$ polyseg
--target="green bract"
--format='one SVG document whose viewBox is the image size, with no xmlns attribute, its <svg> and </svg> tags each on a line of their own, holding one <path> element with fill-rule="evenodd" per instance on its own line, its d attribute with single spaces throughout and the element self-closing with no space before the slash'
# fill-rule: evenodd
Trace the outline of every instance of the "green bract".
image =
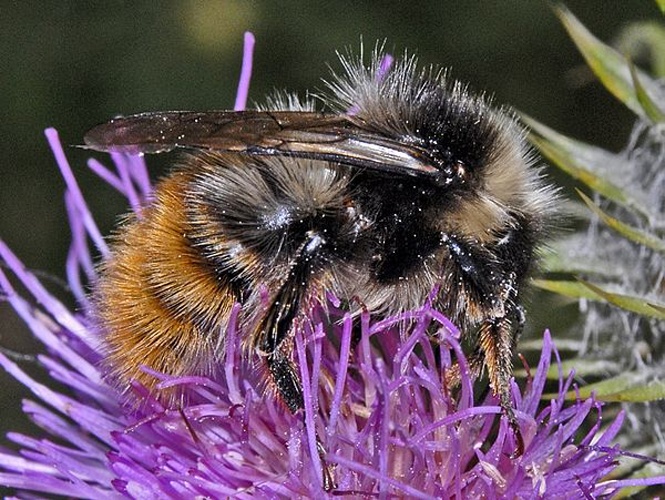
<svg viewBox="0 0 665 500">
<path fill-rule="evenodd" d="M 592 395 L 605 402 L 634 403 L 624 407 L 632 417 L 632 426 L 624 438 L 662 457 L 665 453 L 661 423 L 665 421 L 663 405 L 653 403 L 665 399 L 665 223 L 665 83 L 656 77 L 663 77 L 665 46 L 665 29 L 661 23 L 643 23 L 627 28 L 619 51 L 605 44 L 592 35 L 572 13 L 563 6 L 556 6 L 555 11 L 590 68 L 604 87 L 636 115 L 636 122 L 626 148 L 616 153 L 566 136 L 528 117 L 523 118 L 531 130 L 530 140 L 553 164 L 579 182 L 577 193 L 580 199 L 574 212 L 584 214 L 585 229 L 555 242 L 553 254 L 545 258 L 546 278 L 533 281 L 538 287 L 579 301 L 582 312 L 582 326 L 576 324 L 570 351 L 577 353 L 563 365 L 573 366 L 589 383 L 566 395 L 571 399 Z M 630 52 L 637 43 L 648 48 L 656 78 L 635 67 L 624 51 Z M 665 2 L 659 0 L 660 9 L 665 11 Z M 634 476 L 645 475 L 646 468 Z"/>
</svg>

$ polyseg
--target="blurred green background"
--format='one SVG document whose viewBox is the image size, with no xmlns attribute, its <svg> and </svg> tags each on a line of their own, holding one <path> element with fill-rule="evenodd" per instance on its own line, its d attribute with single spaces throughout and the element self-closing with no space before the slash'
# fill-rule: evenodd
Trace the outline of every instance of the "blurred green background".
<svg viewBox="0 0 665 500">
<path fill-rule="evenodd" d="M 80 144 L 86 129 L 115 115 L 152 110 L 188 109 L 196 110 L 232 108 L 241 58 L 243 31 L 253 30 L 257 41 L 251 99 L 258 101 L 275 87 L 303 92 L 320 87 L 320 77 L 328 75 L 327 63 L 336 64 L 335 49 L 358 46 L 361 35 L 370 48 L 377 39 L 388 39 L 387 48 L 398 54 L 405 48 L 418 53 L 422 62 L 451 67 L 453 76 L 469 82 L 474 89 L 494 93 L 497 102 L 510 105 L 567 134 L 617 151 L 624 145 L 634 117 L 595 82 L 545 0 L 472 1 L 366 2 L 228 1 L 200 0 L 167 1 L 41 2 L 0 2 L 0 108 L 3 114 L 0 123 L 0 235 L 29 267 L 62 279 L 69 237 L 62 195 L 64 186 L 41 132 L 48 126 L 56 126 L 65 144 Z M 647 0 L 571 0 L 565 3 L 599 38 L 611 42 L 629 22 L 660 17 L 654 2 Z M 84 168 L 88 153 L 72 147 L 67 151 L 103 233 L 107 234 L 126 204 Z M 7 304 L 0 303 L 0 345 L 22 353 L 37 353 L 41 349 Z M 26 431 L 31 428 L 19 412 L 20 400 L 27 392 L 2 372 L 0 376 L 0 414 L 2 429 Z M 532 325 L 536 330 L 555 321 L 537 313 L 572 314 L 574 307 L 562 311 L 535 302 L 530 308 L 535 315 Z M 157 174 L 169 158 L 155 157 L 148 159 Z M 50 288 L 66 300 L 67 294 L 51 282 Z"/>
</svg>

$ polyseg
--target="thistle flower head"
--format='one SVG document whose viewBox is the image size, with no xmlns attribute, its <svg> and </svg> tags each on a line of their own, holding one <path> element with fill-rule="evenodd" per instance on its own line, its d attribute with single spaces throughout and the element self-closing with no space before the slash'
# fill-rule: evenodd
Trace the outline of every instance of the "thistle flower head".
<svg viewBox="0 0 665 500">
<path fill-rule="evenodd" d="M 124 404 L 122 395 L 106 383 L 99 369 L 95 333 L 84 318 L 65 310 L 3 245 L 0 250 L 6 263 L 42 306 L 36 309 L 14 292 L 3 275 L 2 284 L 8 300 L 48 349 L 38 360 L 54 379 L 70 389 L 71 396 L 32 380 L 17 364 L 0 354 L 0 364 L 33 392 L 38 402 L 26 401 L 23 409 L 50 437 L 35 438 L 11 433 L 7 437 L 22 448 L 22 454 L 0 453 L 0 483 L 17 488 L 80 497 L 118 494 L 143 498 L 205 496 L 309 496 L 321 493 L 321 467 L 315 435 L 321 436 L 336 478 L 338 493 L 395 495 L 415 497 L 529 497 L 535 491 L 542 495 L 613 492 L 615 484 L 601 481 L 614 467 L 619 450 L 610 446 L 622 422 L 621 414 L 601 432 L 600 405 L 592 400 L 578 401 L 566 408 L 563 396 L 572 381 L 561 381 L 560 396 L 542 409 L 538 408 L 554 349 L 549 334 L 545 335 L 542 356 L 535 375 L 523 392 L 514 386 L 518 415 L 527 446 L 522 457 L 509 458 L 516 444 L 504 418 L 495 429 L 500 409 L 491 398 L 476 406 L 471 380 L 463 369 L 460 393 L 453 398 L 443 381 L 441 366 L 449 366 L 452 355 L 465 363 L 455 327 L 429 305 L 379 322 L 363 316 L 358 347 L 351 349 L 354 319 L 343 314 L 331 331 L 336 339 L 328 337 L 318 316 L 296 336 L 296 352 L 306 397 L 305 424 L 272 397 L 266 397 L 251 365 L 239 359 L 239 348 L 242 332 L 236 329 L 237 307 L 229 327 L 229 343 L 220 379 L 189 377 L 161 380 L 160 389 L 183 384 L 193 395 L 193 404 L 177 409 L 164 408 L 138 385 L 134 390 L 146 403 L 138 409 Z M 593 422 L 585 435 L 579 438 L 583 422 Z M 435 344 L 428 332 L 437 331 Z"/>
<path fill-rule="evenodd" d="M 478 404 L 455 327 L 428 303 L 399 316 L 376 320 L 368 315 L 353 318 L 340 309 L 332 296 L 327 310 L 318 309 L 296 334 L 294 354 L 303 384 L 305 415 L 292 415 L 279 401 L 266 395 L 252 364 L 239 355 L 243 332 L 236 321 L 241 307 L 235 307 L 228 327 L 226 352 L 217 377 L 160 377 L 159 391 L 179 384 L 191 394 L 190 403 L 181 408 L 166 408 L 140 385 L 131 388 L 143 405 L 127 405 L 122 394 L 105 380 L 98 331 L 86 313 L 89 308 L 84 283 L 96 280 L 92 244 L 103 257 L 109 253 L 88 209 L 53 129 L 46 133 L 67 185 L 66 200 L 73 240 L 67 262 L 67 277 L 81 313 L 70 311 L 56 299 L 1 241 L 0 258 L 28 295 L 19 295 L 4 272 L 0 272 L 0 285 L 5 298 L 47 349 L 37 362 L 64 391 L 36 381 L 15 362 L 0 352 L 0 364 L 32 392 L 34 400 L 25 400 L 23 410 L 44 432 L 38 437 L 8 433 L 21 452 L 0 451 L 0 484 L 19 490 L 75 497 L 185 498 L 322 496 L 322 464 L 317 435 L 325 448 L 323 458 L 336 479 L 335 494 L 425 498 L 479 498 L 588 497 L 613 493 L 625 485 L 650 483 L 605 480 L 621 451 L 611 444 L 623 421 L 622 413 L 601 427 L 601 405 L 592 399 L 563 404 L 572 379 L 559 377 L 559 394 L 546 405 L 540 404 L 552 358 L 557 356 L 549 334 L 545 333 L 539 366 L 523 390 L 513 386 L 517 417 L 525 443 L 524 454 L 512 458 L 516 439 L 492 396 Z M 89 166 L 128 200 L 136 212 L 150 200 L 151 187 L 142 157 L 112 154 L 113 170 L 93 160 Z M 454 359 L 461 365 L 461 385 L 454 395 L 449 392 L 443 375 Z M 360 341 L 353 342 L 354 332 L 360 331 Z"/>
</svg>

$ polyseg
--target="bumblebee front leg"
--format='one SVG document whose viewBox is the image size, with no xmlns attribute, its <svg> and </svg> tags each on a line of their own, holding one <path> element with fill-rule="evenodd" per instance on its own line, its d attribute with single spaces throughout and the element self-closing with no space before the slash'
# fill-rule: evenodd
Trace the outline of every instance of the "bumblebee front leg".
<svg viewBox="0 0 665 500">
<path fill-rule="evenodd" d="M 517 327 L 513 327 L 511 320 L 506 316 L 490 318 L 486 320 L 481 324 L 478 334 L 478 345 L 475 351 L 467 357 L 467 361 L 469 373 L 472 378 L 478 378 L 486 366 L 492 392 L 499 397 L 499 402 L 503 413 L 508 420 L 517 440 L 517 447 L 514 454 L 521 455 L 524 450 L 524 443 L 519 424 L 515 415 L 510 390 L 510 384 L 513 372 L 512 363 L 512 355 L 517 337 L 523 325 L 524 318 L 521 307 L 517 307 L 515 313 L 518 323 Z M 445 374 L 448 387 L 455 387 L 460 383 L 461 371 L 459 363 L 455 363 Z"/>
<path fill-rule="evenodd" d="M 279 396 L 292 414 L 296 414 L 302 410 L 304 420 L 304 401 L 301 381 L 299 377 L 295 366 L 286 354 L 280 349 L 280 344 L 284 341 L 285 335 L 268 335 L 264 347 L 267 354 L 265 359 L 273 383 Z M 322 485 L 325 491 L 332 491 L 335 487 L 332 468 L 325 462 L 325 449 L 317 433 L 316 438 L 317 451 L 322 462 Z"/>
<path fill-rule="evenodd" d="M 296 415 L 301 412 L 304 420 L 304 400 L 301 380 L 298 374 L 297 368 L 290 358 L 291 349 L 286 349 L 287 343 L 292 337 L 291 329 L 294 328 L 294 321 L 300 306 L 301 297 L 292 295 L 287 287 L 279 296 L 282 300 L 273 303 L 261 323 L 262 336 L 258 347 L 263 352 L 270 377 L 278 395 L 292 414 Z M 332 469 L 325 461 L 325 449 L 317 433 L 316 438 L 317 451 L 322 462 L 322 485 L 325 491 L 330 491 L 335 488 Z"/>
<path fill-rule="evenodd" d="M 464 291 L 463 297 L 454 296 L 450 301 L 454 304 L 466 303 L 464 310 L 453 309 L 463 320 L 465 315 L 473 315 L 479 323 L 478 340 L 475 351 L 468 357 L 469 371 L 473 377 L 478 377 L 486 365 L 490 384 L 493 393 L 498 396 L 501 408 L 515 434 L 518 443 L 516 453 L 521 455 L 524 450 L 524 443 L 513 407 L 510 388 L 511 379 L 513 372 L 512 359 L 517 337 L 522 328 L 524 317 L 522 309 L 516 303 L 518 292 L 518 281 L 516 273 L 507 271 L 503 262 L 492 251 L 449 234 L 442 234 L 441 242 L 448 248 L 451 259 L 454 263 L 454 270 L 450 274 L 454 283 L 463 283 Z M 460 375 L 459 365 L 454 365 L 446 377 L 449 384 L 459 383 Z M 517 320 L 517 326 L 512 324 L 513 319 Z"/>
<path fill-rule="evenodd" d="M 510 319 L 506 316 L 498 318 L 490 318 L 482 323 L 479 330 L 479 345 L 487 367 L 490 386 L 494 394 L 498 396 L 501 409 L 513 431 L 517 440 L 517 447 L 513 455 L 522 455 L 524 451 L 524 440 L 514 411 L 511 394 L 511 379 L 513 374 L 512 355 L 514 350 L 515 338 Z"/>
<path fill-rule="evenodd" d="M 267 350 L 266 362 L 271 378 L 280 397 L 290 411 L 295 414 L 304 408 L 302 385 L 296 371 L 295 367 L 288 357 L 278 348 L 271 352 Z"/>
</svg>

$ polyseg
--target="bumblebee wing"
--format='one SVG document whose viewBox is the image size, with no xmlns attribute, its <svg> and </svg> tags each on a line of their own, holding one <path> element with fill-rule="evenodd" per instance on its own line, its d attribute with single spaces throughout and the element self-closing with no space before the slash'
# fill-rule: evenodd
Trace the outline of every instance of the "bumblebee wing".
<svg viewBox="0 0 665 500">
<path fill-rule="evenodd" d="M 371 130 L 350 116 L 308 112 L 284 111 L 210 111 L 206 112 L 162 112 L 146 113 L 117 118 L 91 129 L 84 138 L 88 148 L 100 151 L 116 151 L 132 153 L 157 153 L 183 148 L 244 153 L 251 155 L 283 155 L 332 161 L 355 167 L 368 168 L 405 175 L 432 176 L 440 172 L 431 163 L 424 149 L 404 143 Z"/>
</svg>

